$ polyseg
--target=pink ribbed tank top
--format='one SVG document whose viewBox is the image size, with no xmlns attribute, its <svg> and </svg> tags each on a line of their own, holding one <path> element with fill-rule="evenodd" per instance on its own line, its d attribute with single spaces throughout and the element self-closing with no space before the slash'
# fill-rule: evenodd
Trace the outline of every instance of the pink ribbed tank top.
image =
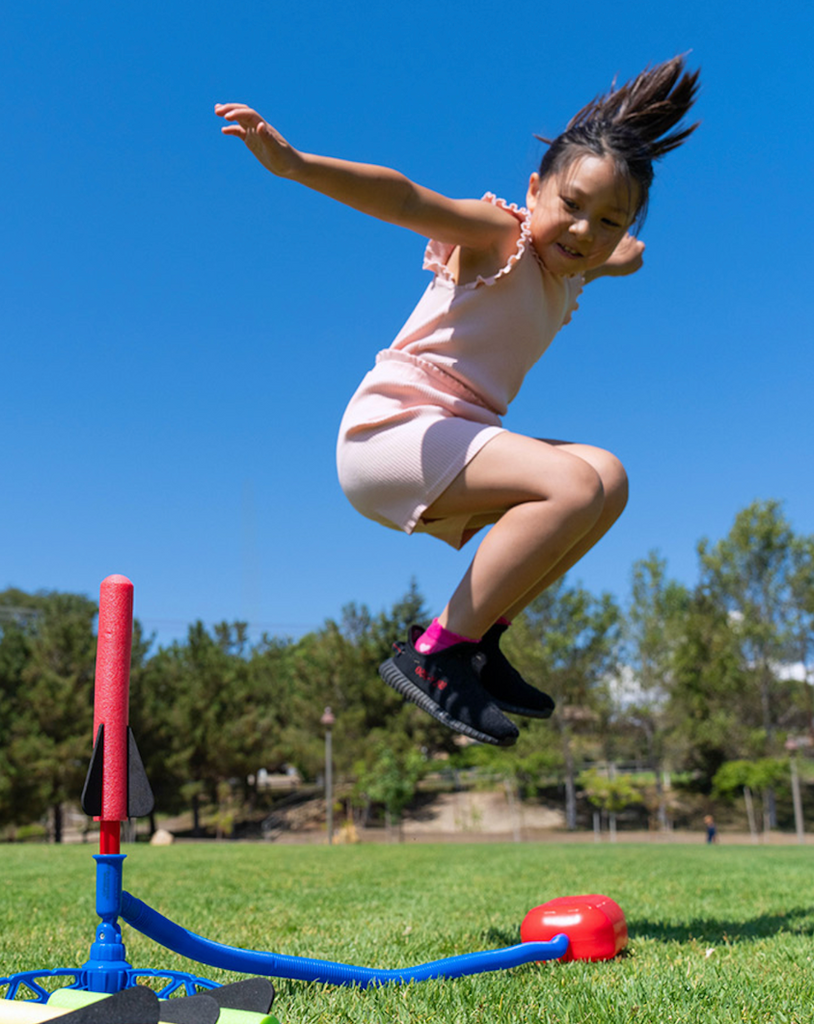
<svg viewBox="0 0 814 1024">
<path fill-rule="evenodd" d="M 574 311 L 583 282 L 582 276 L 570 278 L 554 276 L 545 271 L 532 244 L 529 212 L 488 193 L 483 199 L 501 207 L 517 218 L 522 230 L 515 251 L 498 274 L 459 286 L 446 266 L 454 246 L 429 241 L 423 265 L 435 275 L 413 312 L 390 348 L 425 360 L 452 375 L 477 393 L 487 407 L 502 417 L 516 395 L 529 369 L 536 363 Z"/>
</svg>

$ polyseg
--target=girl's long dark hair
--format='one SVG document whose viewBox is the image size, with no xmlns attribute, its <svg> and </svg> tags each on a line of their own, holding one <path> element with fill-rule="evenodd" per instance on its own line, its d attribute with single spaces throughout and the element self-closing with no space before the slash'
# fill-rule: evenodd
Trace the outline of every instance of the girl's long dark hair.
<svg viewBox="0 0 814 1024">
<path fill-rule="evenodd" d="M 639 194 L 634 219 L 640 227 L 646 214 L 650 186 L 654 177 L 653 162 L 682 144 L 697 127 L 698 123 L 683 128 L 680 123 L 692 106 L 697 92 L 699 71 L 685 71 L 685 57 L 678 57 L 647 69 L 618 89 L 612 86 L 609 92 L 594 99 L 580 110 L 569 122 L 565 131 L 550 143 L 539 169 L 541 179 L 558 172 L 574 159 L 586 153 L 612 157 L 621 173 L 639 185 Z"/>
</svg>

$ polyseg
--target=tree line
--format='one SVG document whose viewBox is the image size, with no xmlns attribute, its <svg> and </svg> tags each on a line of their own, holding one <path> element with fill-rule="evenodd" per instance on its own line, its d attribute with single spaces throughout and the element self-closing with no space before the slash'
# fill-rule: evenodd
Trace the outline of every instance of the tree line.
<svg viewBox="0 0 814 1024">
<path fill-rule="evenodd" d="M 451 764 L 485 766 L 528 794 L 554 778 L 562 793 L 568 828 L 576 828 L 578 792 L 586 792 L 596 805 L 612 809 L 628 783 L 601 766 L 634 764 L 647 771 L 650 784 L 638 794 L 663 825 L 670 815 L 664 772 L 679 773 L 697 792 L 723 794 L 759 788 L 768 824 L 776 823 L 774 795 L 790 745 L 805 752 L 814 739 L 812 652 L 814 645 L 814 537 L 795 534 L 778 501 L 764 501 L 741 510 L 726 538 L 698 543 L 698 580 L 691 588 L 670 578 L 665 561 L 655 551 L 633 565 L 629 598 L 623 606 L 610 593 L 594 594 L 565 580 L 542 594 L 505 635 L 506 653 L 528 681 L 554 696 L 558 710 L 549 722 L 523 721 L 518 745 L 508 750 L 462 746 L 454 735 L 380 683 L 376 668 L 411 623 L 431 617 L 415 581 L 389 611 L 373 615 L 365 605 L 348 604 L 339 618 L 296 640 L 267 635 L 251 644 L 245 623 L 192 624 L 185 639 L 157 649 L 136 619 L 132 654 L 130 719 L 161 813 L 217 802 L 226 788 L 238 805 L 255 803 L 258 770 L 293 766 L 305 780 L 317 780 L 324 767 L 323 710 L 333 708 L 334 772 L 357 800 L 377 801 L 396 814 L 410 798 L 421 773 L 441 755 Z M 96 603 L 82 594 L 0 591 L 0 827 L 35 822 L 52 813 L 59 831 L 60 807 L 77 799 L 87 770 L 92 720 Z"/>
</svg>

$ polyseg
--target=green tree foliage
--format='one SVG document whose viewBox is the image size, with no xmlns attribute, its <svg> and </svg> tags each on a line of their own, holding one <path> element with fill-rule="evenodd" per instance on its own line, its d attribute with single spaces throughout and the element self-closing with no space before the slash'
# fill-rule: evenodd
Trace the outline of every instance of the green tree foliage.
<svg viewBox="0 0 814 1024">
<path fill-rule="evenodd" d="M 427 760 L 415 747 L 400 745 L 401 749 L 396 748 L 382 736 L 367 752 L 367 756 L 354 765 L 355 780 L 354 799 L 369 804 L 381 804 L 384 808 L 388 829 L 395 823 L 400 823 L 404 810 L 414 798 L 417 784 L 427 770 Z"/>
<path fill-rule="evenodd" d="M 271 718 L 252 686 L 245 625 L 241 623 L 216 625 L 213 635 L 198 621 L 189 629 L 185 645 L 177 643 L 156 653 L 145 673 L 145 683 L 153 682 L 149 698 L 152 730 L 139 742 L 150 751 L 148 762 L 152 765 L 159 756 L 172 783 L 181 784 L 191 799 L 198 829 L 197 810 L 202 796 L 214 802 L 217 798 L 220 784 L 233 778 L 244 780 L 264 762 L 264 739 Z M 160 755 L 154 748 L 158 738 L 162 740 Z"/>
<path fill-rule="evenodd" d="M 789 612 L 790 643 L 789 656 L 790 662 L 799 664 L 801 670 L 802 686 L 803 729 L 814 743 L 814 536 L 794 537 L 792 541 Z"/>
<path fill-rule="evenodd" d="M 641 801 L 642 794 L 633 776 L 625 773 L 605 772 L 593 768 L 580 773 L 579 781 L 587 797 L 591 803 L 609 816 L 611 821 L 611 835 L 614 840 L 616 835 L 615 823 L 616 815 L 630 806 Z"/>
<path fill-rule="evenodd" d="M 753 502 L 738 514 L 728 535 L 712 547 L 704 540 L 699 546 L 702 575 L 701 584 L 713 599 L 729 612 L 739 644 L 745 686 L 741 699 L 741 716 L 762 730 L 764 740 L 761 752 L 764 756 L 777 755 L 782 748 L 783 733 L 791 729 L 797 731 L 807 726 L 801 707 L 802 687 L 782 670 L 793 647 L 795 618 L 800 609 L 795 600 L 795 584 L 799 581 L 796 539 L 778 501 Z M 771 823 L 776 824 L 773 792 L 768 791 L 767 798 Z"/>
<path fill-rule="evenodd" d="M 735 760 L 727 762 L 716 772 L 713 781 L 713 790 L 717 796 L 729 796 L 747 786 L 754 792 L 762 792 L 788 779 L 789 775 L 789 764 L 787 759 L 761 758 L 752 760 Z"/>
<path fill-rule="evenodd" d="M 753 793 L 762 796 L 764 811 L 763 817 L 766 828 L 772 826 L 771 814 L 774 801 L 774 794 L 777 787 L 788 784 L 790 777 L 790 767 L 788 759 L 770 758 L 760 758 L 752 760 L 733 760 L 722 765 L 713 778 L 713 792 L 716 796 L 731 797 L 737 792 L 743 793 L 749 825 L 753 838 L 757 839 L 758 831 L 753 805 Z"/>
<path fill-rule="evenodd" d="M 685 587 L 667 578 L 665 561 L 652 551 L 647 557 L 633 565 L 631 600 L 624 625 L 625 661 L 631 683 L 625 696 L 624 716 L 642 739 L 648 766 L 654 773 L 658 820 L 662 828 L 668 825 L 666 802 L 662 779 L 668 723 L 667 715 L 668 699 L 673 687 L 675 653 L 686 618 L 690 597 Z"/>
<path fill-rule="evenodd" d="M 90 754 L 92 713 L 85 729 L 79 725 L 91 710 L 96 644 L 92 626 L 98 609 L 95 603 L 78 595 L 53 592 L 30 595 L 11 589 L 0 596 L 0 604 L 5 610 L 0 637 L 0 693 L 3 706 L 3 755 L 6 771 L 6 801 L 0 808 L 1 819 L 21 824 L 37 820 L 49 809 L 53 812 L 55 838 L 61 840 L 61 804 L 81 792 Z"/>
<path fill-rule="evenodd" d="M 11 755 L 11 743 L 16 730 L 16 721 L 23 690 L 23 674 L 28 658 L 28 645 L 25 627 L 26 623 L 35 613 L 29 597 L 16 590 L 10 590 L 0 595 L 0 825 L 16 820 L 18 803 L 24 810 L 24 803 L 21 796 L 22 779 L 18 779 Z M 26 819 L 20 818 L 21 823 L 25 823 Z"/>
<path fill-rule="evenodd" d="M 405 636 L 409 623 L 427 619 L 422 598 L 414 582 L 391 611 L 374 618 L 365 606 L 348 605 L 343 610 L 341 622 L 330 620 L 318 631 L 308 634 L 287 649 L 282 665 L 287 681 L 286 692 L 278 694 L 285 718 L 280 734 L 281 750 L 285 749 L 285 760 L 295 765 L 306 778 L 314 778 L 321 772 L 323 763 L 322 728 L 319 721 L 327 705 L 331 707 L 336 720 L 333 729 L 335 763 L 339 774 L 350 774 L 360 752 L 378 730 L 407 734 L 418 748 L 427 745 L 429 738 L 448 731 L 405 703 L 394 691 L 382 684 L 378 672 L 378 665 L 390 655 L 394 639 Z"/>
<path fill-rule="evenodd" d="M 185 779 L 172 771 L 169 765 L 169 755 L 173 748 L 175 739 L 170 717 L 171 709 L 177 695 L 175 687 L 177 680 L 170 671 L 163 671 L 167 660 L 161 651 L 156 657 L 149 657 L 151 640 L 144 637 L 137 619 L 134 625 L 130 687 L 129 718 L 158 808 L 166 813 L 181 810 L 180 788 Z"/>
<path fill-rule="evenodd" d="M 763 742 L 763 733 L 744 721 L 740 711 L 745 682 L 738 639 L 731 619 L 725 610 L 700 589 L 690 598 L 674 653 L 672 682 L 666 710 L 666 718 L 675 767 L 681 767 L 694 774 L 700 791 L 710 793 L 713 776 L 725 761 L 746 754 L 750 756 L 758 754 Z"/>
<path fill-rule="evenodd" d="M 799 563 L 795 564 L 795 537 L 778 501 L 753 502 L 738 514 L 728 535 L 712 546 L 704 539 L 698 547 L 702 575 L 701 585 L 712 600 L 728 612 L 738 642 L 745 685 L 741 699 L 742 713 L 765 732 L 765 754 L 777 753 L 779 729 L 801 724 L 795 712 L 795 685 L 782 678 L 780 671 L 792 648 L 794 615 L 794 586 Z"/>
<path fill-rule="evenodd" d="M 616 667 L 620 636 L 620 610 L 610 595 L 604 594 L 597 598 L 580 587 L 568 588 L 562 579 L 537 598 L 514 623 L 507 634 L 506 649 L 510 659 L 529 683 L 551 694 L 558 706 L 552 721 L 559 740 L 559 751 L 565 775 L 566 818 L 568 829 L 576 829 L 576 792 L 577 762 L 586 740 L 596 742 L 596 724 L 608 717 L 610 704 L 609 680 Z M 527 725 L 530 744 L 549 747 L 552 743 L 551 724 L 537 721 Z"/>
</svg>

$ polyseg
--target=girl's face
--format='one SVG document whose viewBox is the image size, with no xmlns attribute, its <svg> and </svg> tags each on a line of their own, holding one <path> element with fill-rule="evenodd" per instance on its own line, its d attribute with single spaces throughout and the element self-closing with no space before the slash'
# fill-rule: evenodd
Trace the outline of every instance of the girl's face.
<svg viewBox="0 0 814 1024">
<path fill-rule="evenodd" d="M 537 173 L 531 176 L 526 204 L 531 213 L 531 228 L 533 244 L 546 269 L 554 275 L 570 276 L 598 267 L 608 259 L 633 222 L 638 202 L 639 186 L 622 175 L 610 157 L 585 154 L 576 158 L 558 172 L 550 174 L 542 181 Z"/>
</svg>

